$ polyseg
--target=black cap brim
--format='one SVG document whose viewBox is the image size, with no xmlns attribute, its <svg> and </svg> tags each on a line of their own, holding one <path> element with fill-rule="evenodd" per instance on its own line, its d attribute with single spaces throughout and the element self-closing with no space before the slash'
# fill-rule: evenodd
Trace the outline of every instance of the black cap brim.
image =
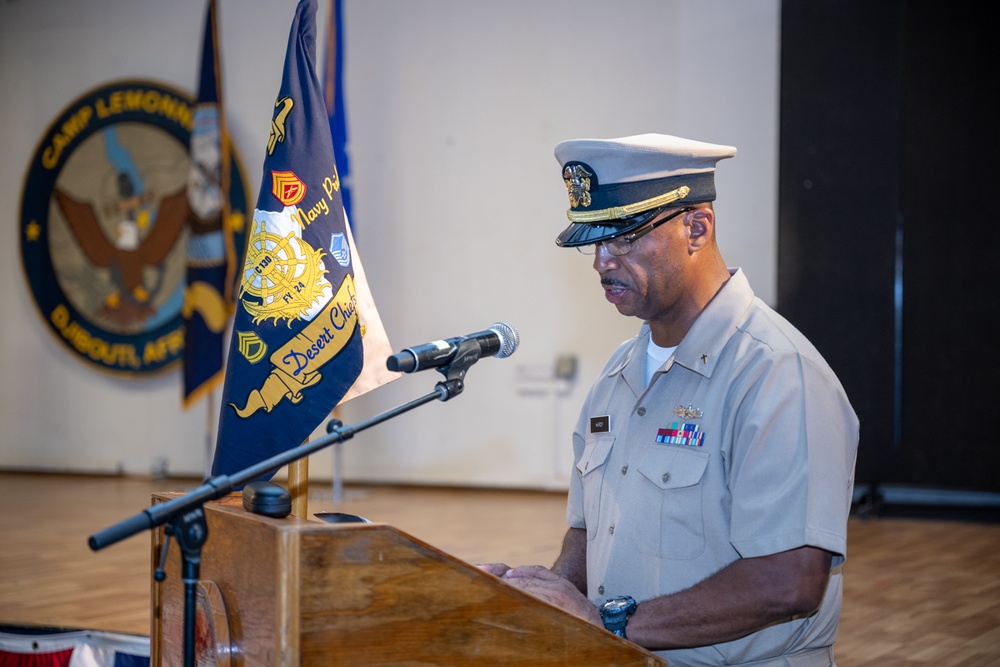
<svg viewBox="0 0 1000 667">
<path fill-rule="evenodd" d="M 617 224 L 585 223 L 572 223 L 560 233 L 556 240 L 556 244 L 561 247 L 575 247 L 588 245 L 608 240 L 633 231 L 643 226 L 662 212 L 666 207 L 661 207 L 623 219 L 614 221 Z"/>
</svg>

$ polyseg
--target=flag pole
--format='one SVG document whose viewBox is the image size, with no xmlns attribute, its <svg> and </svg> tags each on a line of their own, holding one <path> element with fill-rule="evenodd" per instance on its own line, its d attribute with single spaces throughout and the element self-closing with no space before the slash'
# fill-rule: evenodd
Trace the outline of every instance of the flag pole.
<svg viewBox="0 0 1000 667">
<path fill-rule="evenodd" d="M 217 416 L 216 412 L 213 409 L 215 404 L 214 397 L 214 388 L 210 388 L 207 394 L 205 403 L 206 407 L 205 442 L 205 465 L 204 470 L 206 479 L 210 477 L 214 452 L 213 431 L 213 418 Z"/>
<path fill-rule="evenodd" d="M 332 499 L 334 503 L 339 503 L 343 500 L 342 461 L 342 456 L 343 450 L 339 442 L 332 447 L 333 459 L 333 467 L 331 481 Z M 340 414 L 340 408 L 338 404 L 331 413 L 331 417 L 339 420 Z"/>
<path fill-rule="evenodd" d="M 308 455 L 288 464 L 288 490 L 292 499 L 292 507 L 291 514 L 304 519 L 308 517 Z"/>
<path fill-rule="evenodd" d="M 343 499 L 343 469 L 342 458 L 343 450 L 339 443 L 334 445 L 333 450 L 334 464 L 332 486 L 332 498 L 334 503 L 340 503 Z"/>
</svg>

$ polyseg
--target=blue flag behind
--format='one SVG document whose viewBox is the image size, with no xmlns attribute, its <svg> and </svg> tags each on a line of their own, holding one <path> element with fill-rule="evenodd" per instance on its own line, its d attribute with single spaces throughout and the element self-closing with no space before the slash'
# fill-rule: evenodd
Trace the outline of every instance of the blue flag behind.
<svg viewBox="0 0 1000 667">
<path fill-rule="evenodd" d="M 347 133 L 343 86 L 343 40 L 341 0 L 330 0 L 325 51 L 323 80 L 325 101 L 332 137 L 335 157 L 341 181 L 341 192 L 345 210 L 350 225 L 356 230 L 352 213 L 350 188 L 348 186 L 350 179 L 350 168 L 347 152 Z"/>
<path fill-rule="evenodd" d="M 231 228 L 230 193 L 230 160 L 221 101 L 215 0 L 209 0 L 205 20 L 198 88 L 190 146 L 192 166 L 188 180 L 188 201 L 192 214 L 187 253 L 187 284 L 182 312 L 185 324 L 183 388 L 184 405 L 189 406 L 222 378 L 225 328 L 233 311 L 233 288 L 236 251 Z"/>
<path fill-rule="evenodd" d="M 263 178 L 249 235 L 227 368 L 219 433 L 212 474 L 232 474 L 304 442 L 354 386 L 364 368 L 369 336 L 374 328 L 384 338 L 345 219 L 326 108 L 315 66 L 316 40 L 316 0 L 300 0 L 292 23 L 281 86 L 276 100 L 263 168 Z M 374 344 L 368 353 L 379 355 L 383 369 L 387 354 L 376 353 Z M 367 390 L 392 377 L 365 384 Z"/>
</svg>

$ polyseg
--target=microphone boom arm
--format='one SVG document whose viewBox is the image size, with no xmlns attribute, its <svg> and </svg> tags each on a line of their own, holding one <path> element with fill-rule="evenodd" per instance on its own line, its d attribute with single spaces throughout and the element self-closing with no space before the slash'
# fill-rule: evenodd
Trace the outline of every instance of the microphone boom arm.
<svg viewBox="0 0 1000 667">
<path fill-rule="evenodd" d="M 88 540 L 89 548 L 96 551 L 116 543 L 142 531 L 163 525 L 210 500 L 221 498 L 238 486 L 279 469 L 283 466 L 315 453 L 331 445 L 351 439 L 355 434 L 434 400 L 446 401 L 464 391 L 464 377 L 468 368 L 479 358 L 478 349 L 475 354 L 458 354 L 452 363 L 438 370 L 444 374 L 446 379 L 437 383 L 434 391 L 354 425 L 344 425 L 333 419 L 328 425 L 328 435 L 287 450 L 232 475 L 219 475 L 209 478 L 199 487 L 177 498 L 152 506 L 129 518 L 91 535 Z"/>
</svg>

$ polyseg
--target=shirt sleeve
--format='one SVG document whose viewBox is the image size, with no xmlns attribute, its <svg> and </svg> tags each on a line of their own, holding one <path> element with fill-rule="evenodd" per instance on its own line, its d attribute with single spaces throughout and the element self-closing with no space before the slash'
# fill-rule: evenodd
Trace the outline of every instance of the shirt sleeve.
<svg viewBox="0 0 1000 667">
<path fill-rule="evenodd" d="M 737 410 L 730 459 L 730 487 L 732 494 L 731 543 L 742 557 L 762 556 L 810 545 L 833 552 L 836 566 L 846 557 L 846 536 L 858 436 L 858 421 L 838 380 L 825 364 L 789 351 L 771 356 L 750 379 Z"/>
</svg>

